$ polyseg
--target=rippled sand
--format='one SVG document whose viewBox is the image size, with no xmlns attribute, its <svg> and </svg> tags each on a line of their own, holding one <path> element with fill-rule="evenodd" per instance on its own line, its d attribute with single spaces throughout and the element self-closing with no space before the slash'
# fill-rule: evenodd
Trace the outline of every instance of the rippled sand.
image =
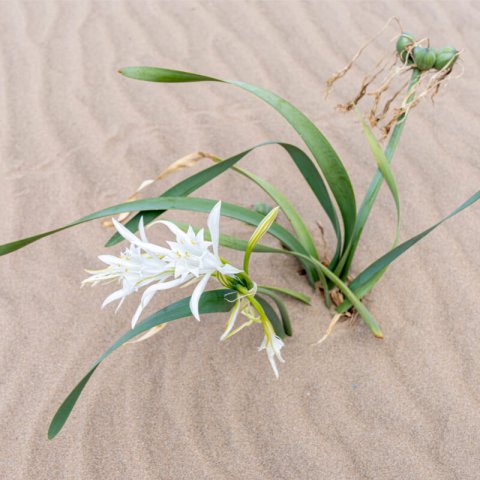
<svg viewBox="0 0 480 480">
<path fill-rule="evenodd" d="M 97 356 L 127 328 L 135 305 L 133 300 L 115 316 L 112 308 L 98 309 L 109 288 L 79 289 L 84 267 L 95 267 L 108 232 L 97 222 L 73 229 L 0 259 L 1 383 L 0 413 L 2 418 L 0 477 L 7 479 L 479 479 L 480 466 L 479 351 L 480 209 L 478 205 L 442 227 L 393 266 L 367 302 L 387 336 L 383 342 L 373 339 L 362 323 L 341 323 L 321 347 L 310 346 L 327 328 L 331 316 L 317 298 L 312 308 L 289 302 L 296 334 L 287 344 L 279 382 L 275 380 L 264 353 L 256 352 L 262 336 L 253 328 L 222 344 L 218 341 L 225 319 L 221 316 L 206 317 L 200 324 L 190 319 L 177 321 L 148 342 L 120 349 L 98 369 L 61 434 L 52 442 L 47 441 L 47 425 L 59 404 Z M 477 144 L 480 125 L 478 83 L 479 6 L 474 2 L 342 2 L 218 1 L 2 2 L 0 6 L 0 167 L 1 243 L 54 227 L 97 209 L 123 200 L 143 180 L 154 176 L 173 160 L 200 148 L 224 157 L 267 139 L 300 142 L 283 119 L 254 98 L 232 88 L 215 84 L 161 85 L 133 82 L 115 73 L 119 67 L 144 63 L 246 80 L 273 89 L 304 110 L 327 135 L 343 159 L 359 192 L 365 191 L 375 167 L 355 117 L 334 112 L 335 94 L 325 102 L 322 93 L 323 83 L 392 15 L 397 15 L 409 31 L 464 48 L 464 76 L 450 84 L 433 105 L 425 101 L 411 117 L 395 160 L 395 171 L 402 196 L 404 240 L 424 229 L 479 189 L 480 175 Z M 312 227 L 324 218 L 283 152 L 271 146 L 245 160 L 244 164 L 285 190 Z M 358 271 L 391 242 L 395 218 L 389 195 L 383 192 L 367 229 L 354 270 Z M 289 259 L 256 255 L 254 273 L 259 280 L 309 291 Z M 199 192 L 202 196 L 229 199 L 247 206 L 266 196 L 230 172 Z M 226 219 L 223 230 L 247 237 L 251 229 Z M 182 295 L 182 291 L 156 297 L 157 309 Z M 152 196 L 178 180 L 172 176 L 151 191 Z M 364 58 L 374 60 L 383 49 L 377 43 Z M 366 71 L 354 70 L 348 79 L 356 85 Z M 225 252 L 233 262 L 240 260 L 238 253 Z M 205 217 L 192 215 L 188 219 L 200 223 Z"/>
</svg>

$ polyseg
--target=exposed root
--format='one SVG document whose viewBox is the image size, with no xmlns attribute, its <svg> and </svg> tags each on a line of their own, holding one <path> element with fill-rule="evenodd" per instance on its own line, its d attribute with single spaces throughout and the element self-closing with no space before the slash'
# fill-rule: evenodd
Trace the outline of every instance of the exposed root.
<svg viewBox="0 0 480 480">
<path fill-rule="evenodd" d="M 317 342 L 313 345 L 318 345 L 322 343 L 326 340 L 333 330 L 338 321 L 342 318 L 343 314 L 338 313 L 334 315 L 334 316 L 328 327 L 326 332 L 322 338 Z"/>
<path fill-rule="evenodd" d="M 338 290 L 334 290 L 330 291 L 330 296 L 332 301 L 335 306 L 336 308 L 344 302 L 344 297 L 342 293 Z"/>
<path fill-rule="evenodd" d="M 322 257 L 327 264 L 329 263 L 329 259 L 328 254 L 329 250 L 328 243 L 326 239 L 323 225 L 318 221 L 316 221 L 316 223 L 320 231 L 322 244 L 323 244 L 323 248 Z"/>
<path fill-rule="evenodd" d="M 349 102 L 337 105 L 336 108 L 344 112 L 351 111 L 362 99 L 371 98 L 371 103 L 365 116 L 372 127 L 377 127 L 383 135 L 382 140 L 386 138 L 394 126 L 405 118 L 407 114 L 428 96 L 433 102 L 442 87 L 447 85 L 447 80 L 452 79 L 451 73 L 455 62 L 463 51 L 458 51 L 448 64 L 440 70 L 431 69 L 427 71 L 422 71 L 419 81 L 411 88 L 407 89 L 408 82 L 401 80 L 403 75 L 416 67 L 412 62 L 414 48 L 420 46 L 430 46 L 430 41 L 427 37 L 414 42 L 406 48 L 405 60 L 401 61 L 396 51 L 393 53 L 394 59 L 393 63 L 388 67 L 388 59 L 391 54 L 387 53 L 361 81 L 358 93 Z M 396 20 L 402 32 L 399 21 L 393 16 L 379 32 L 357 51 L 351 61 L 341 70 L 333 75 L 326 83 L 326 93 L 329 93 L 334 83 L 345 75 L 353 66 L 359 57 L 370 44 L 379 37 L 390 24 L 392 20 Z M 402 33 L 398 33 L 392 40 L 397 40 Z M 380 74 L 384 74 L 383 78 L 379 82 Z M 415 99 L 411 98 L 411 93 L 415 93 Z M 463 67 L 461 74 L 452 78 L 457 78 L 463 74 Z"/>
<path fill-rule="evenodd" d="M 397 17 L 391 17 L 376 35 L 367 41 L 355 54 L 347 65 L 339 71 L 334 74 L 328 79 L 326 83 L 326 87 L 324 91 L 325 97 L 327 97 L 334 83 L 346 75 L 353 65 L 370 44 L 374 42 L 385 30 L 391 23 L 392 21 L 396 21 L 400 28 L 401 29 L 400 23 Z"/>
</svg>

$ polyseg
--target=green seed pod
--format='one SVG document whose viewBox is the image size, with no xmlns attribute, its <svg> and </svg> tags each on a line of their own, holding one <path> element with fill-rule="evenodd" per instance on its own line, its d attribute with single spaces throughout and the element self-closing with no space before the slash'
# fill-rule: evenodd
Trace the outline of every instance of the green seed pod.
<svg viewBox="0 0 480 480">
<path fill-rule="evenodd" d="M 436 60 L 434 66 L 435 69 L 440 70 L 446 66 L 448 63 L 451 68 L 456 61 L 459 56 L 455 57 L 457 50 L 453 47 L 447 46 L 436 50 Z M 452 62 L 452 58 L 454 58 L 453 60 Z"/>
<path fill-rule="evenodd" d="M 416 66 L 420 70 L 424 71 L 428 70 L 433 67 L 436 61 L 436 54 L 433 48 L 415 47 L 413 50 L 413 54 Z"/>
<path fill-rule="evenodd" d="M 407 32 L 403 32 L 398 39 L 396 45 L 396 49 L 402 61 L 405 63 L 408 52 L 409 47 L 413 45 L 415 41 L 415 37 L 411 34 Z M 413 63 L 413 59 L 409 54 L 408 63 Z"/>
</svg>

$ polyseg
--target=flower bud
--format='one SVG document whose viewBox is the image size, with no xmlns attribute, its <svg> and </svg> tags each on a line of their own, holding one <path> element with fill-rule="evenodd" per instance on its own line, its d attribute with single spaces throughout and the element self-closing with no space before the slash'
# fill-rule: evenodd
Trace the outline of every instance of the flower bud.
<svg viewBox="0 0 480 480">
<path fill-rule="evenodd" d="M 408 63 L 413 63 L 413 59 L 408 53 L 408 49 L 413 45 L 415 41 L 415 37 L 411 34 L 407 32 L 403 32 L 398 39 L 396 45 L 396 49 L 402 61 L 405 62 L 408 56 Z"/>
<path fill-rule="evenodd" d="M 449 64 L 450 68 L 454 64 L 458 57 L 456 48 L 449 46 L 444 47 L 436 50 L 436 60 L 434 66 L 435 69 L 440 70 Z"/>
<path fill-rule="evenodd" d="M 436 54 L 433 48 L 415 47 L 413 50 L 413 54 L 416 65 L 418 69 L 423 71 L 428 70 L 433 67 L 436 61 Z"/>
</svg>

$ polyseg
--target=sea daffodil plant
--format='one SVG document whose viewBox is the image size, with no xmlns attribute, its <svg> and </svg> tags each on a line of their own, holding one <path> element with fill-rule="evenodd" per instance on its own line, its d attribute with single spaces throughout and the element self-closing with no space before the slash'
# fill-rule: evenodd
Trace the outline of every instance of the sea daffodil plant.
<svg viewBox="0 0 480 480">
<path fill-rule="evenodd" d="M 361 126 L 378 167 L 359 207 L 349 174 L 336 151 L 314 123 L 296 107 L 273 92 L 248 83 L 157 67 L 130 67 L 120 70 L 121 75 L 132 79 L 162 83 L 220 82 L 234 86 L 254 95 L 275 109 L 295 130 L 308 148 L 309 154 L 296 145 L 282 142 L 267 142 L 247 149 L 226 159 L 199 151 L 194 158 L 209 158 L 214 164 L 179 182 L 158 197 L 130 201 L 95 212 L 59 228 L 0 246 L 0 255 L 5 255 L 49 235 L 95 219 L 136 212 L 124 225 L 113 219 L 117 233 L 106 243 L 109 248 L 126 239 L 130 244 L 120 256 L 102 255 L 99 259 L 108 266 L 102 270 L 88 271 L 92 275 L 83 282 L 94 284 L 116 281 L 122 286 L 106 298 L 104 304 L 119 301 L 142 290 L 140 302 L 131 323 L 132 328 L 102 355 L 61 405 L 50 426 L 49 437 L 53 438 L 63 426 L 86 383 L 103 359 L 123 344 L 137 338 L 146 338 L 166 323 L 182 317 L 194 317 L 213 312 L 230 312 L 221 340 L 225 340 L 249 325 L 260 324 L 264 337 L 259 349 L 265 349 L 274 372 L 278 376 L 275 359 L 283 361 L 281 354 L 285 336 L 293 334 L 289 317 L 280 295 L 288 295 L 309 304 L 309 297 L 292 290 L 268 286 L 258 286 L 249 276 L 249 263 L 252 251 L 295 256 L 304 267 L 309 284 L 321 291 L 327 307 L 334 305 L 337 318 L 350 312 L 358 313 L 376 338 L 384 338 L 380 326 L 361 300 L 378 282 L 392 262 L 441 224 L 480 199 L 480 190 L 475 193 L 451 213 L 424 231 L 401 243 L 400 198 L 391 164 L 409 113 L 428 94 L 434 96 L 457 63 L 460 52 L 451 46 L 434 50 L 408 33 L 399 33 L 396 46 L 397 66 L 391 66 L 379 89 L 370 93 L 375 102 L 365 120 L 356 105 L 364 98 L 370 85 L 385 67 L 363 80 L 359 95 L 341 108 L 346 111 L 354 109 L 359 113 Z M 326 215 L 337 240 L 331 258 L 322 258 L 307 223 L 285 195 L 269 182 L 237 165 L 240 160 L 255 150 L 269 145 L 279 145 L 302 175 L 318 202 L 319 216 Z M 392 247 L 353 278 L 351 269 L 362 233 L 384 180 L 392 196 L 397 218 Z M 196 190 L 229 169 L 235 170 L 263 189 L 277 206 L 273 209 L 253 209 L 223 201 L 191 197 Z M 166 307 L 142 321 L 139 317 L 158 291 L 198 282 L 191 296 Z M 182 210 L 209 213 L 208 232 L 193 226 L 155 220 L 169 210 Z M 220 215 L 257 227 L 250 241 L 219 233 Z M 408 71 L 411 77 L 401 103 L 390 118 L 386 118 L 394 100 L 403 96 L 396 92 L 379 108 L 382 97 L 394 80 Z M 167 227 L 176 238 L 165 247 L 151 243 L 146 236 L 146 227 L 157 223 Z M 243 268 L 232 266 L 219 255 L 219 246 L 245 251 Z M 388 141 L 384 150 L 371 129 L 380 125 Z M 279 247 L 261 245 L 260 240 L 267 233 L 279 241 Z M 333 76 L 327 84 L 329 88 L 351 68 L 353 62 Z M 274 221 L 279 212 L 283 212 L 291 227 L 287 229 Z M 222 289 L 204 291 L 210 279 L 217 279 Z M 236 326 L 239 317 L 247 319 L 241 326 Z M 193 163 L 190 155 L 185 165 Z"/>
</svg>

